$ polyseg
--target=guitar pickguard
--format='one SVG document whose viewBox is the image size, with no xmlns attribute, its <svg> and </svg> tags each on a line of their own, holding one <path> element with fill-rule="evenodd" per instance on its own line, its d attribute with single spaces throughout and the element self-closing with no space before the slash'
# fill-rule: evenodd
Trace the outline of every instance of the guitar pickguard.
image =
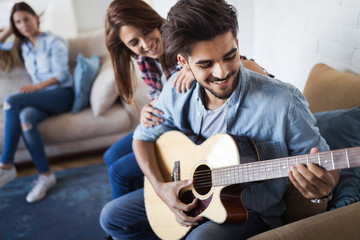
<svg viewBox="0 0 360 240">
<path fill-rule="evenodd" d="M 198 200 L 195 208 L 193 209 L 189 212 L 187 212 L 187 215 L 194 217 L 200 215 L 203 211 L 207 210 L 206 209 L 209 205 L 212 199 L 212 195 L 209 195 L 211 196 L 203 200 Z M 187 204 L 191 203 L 195 198 L 195 197 L 192 192 L 193 191 L 187 191 L 183 193 L 180 198 L 181 201 Z"/>
</svg>

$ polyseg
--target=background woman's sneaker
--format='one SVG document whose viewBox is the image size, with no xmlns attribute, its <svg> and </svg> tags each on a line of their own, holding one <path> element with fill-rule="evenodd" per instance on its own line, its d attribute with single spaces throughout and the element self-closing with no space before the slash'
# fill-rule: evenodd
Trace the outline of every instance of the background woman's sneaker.
<svg viewBox="0 0 360 240">
<path fill-rule="evenodd" d="M 34 186 L 28 194 L 26 198 L 26 201 L 30 203 L 36 202 L 42 199 L 46 196 L 47 191 L 53 187 L 56 183 L 56 178 L 54 174 L 52 172 L 51 175 L 47 176 L 43 175 L 39 175 L 38 179 L 36 181 Z"/>
<path fill-rule="evenodd" d="M 15 167 L 10 168 L 12 169 L 4 169 L 0 168 L 0 188 L 11 181 L 16 178 L 17 174 Z"/>
</svg>

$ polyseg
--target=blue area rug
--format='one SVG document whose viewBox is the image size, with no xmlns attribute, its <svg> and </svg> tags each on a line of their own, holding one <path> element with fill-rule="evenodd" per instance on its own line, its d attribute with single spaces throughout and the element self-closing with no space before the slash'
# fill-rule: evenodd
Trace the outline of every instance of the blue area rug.
<svg viewBox="0 0 360 240">
<path fill-rule="evenodd" d="M 37 176 L 28 176 L 19 178 L 0 189 L 0 240 L 16 240 L 20 239 L 33 240 L 45 240 L 49 239 L 54 240 L 99 240 L 104 239 L 104 233 L 99 224 L 99 216 L 102 206 L 111 200 L 111 190 L 106 167 L 103 163 L 89 166 L 54 172 L 59 183 L 48 192 L 47 197 L 41 201 L 30 204 L 26 202 L 25 198 L 28 192 L 31 188 L 31 182 L 37 178 Z"/>
</svg>

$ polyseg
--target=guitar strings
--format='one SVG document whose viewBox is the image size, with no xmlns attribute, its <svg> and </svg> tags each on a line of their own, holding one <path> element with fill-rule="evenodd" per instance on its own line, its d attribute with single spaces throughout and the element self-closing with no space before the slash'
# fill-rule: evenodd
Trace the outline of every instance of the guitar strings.
<svg viewBox="0 0 360 240">
<path fill-rule="evenodd" d="M 248 166 L 253 164 L 255 165 L 259 165 L 257 169 L 256 167 L 256 172 L 259 168 L 262 169 L 268 168 L 270 167 L 274 167 L 274 163 L 275 163 L 277 168 L 278 168 L 282 161 L 265 160 L 265 161 L 256 162 L 248 164 L 241 164 L 224 167 L 218 168 L 215 169 L 218 171 L 231 171 L 235 168 L 240 168 L 240 170 L 247 168 L 248 168 Z M 297 160 L 293 159 L 293 161 L 289 160 L 289 165 L 305 164 L 307 163 L 307 159 L 304 157 L 300 158 L 300 156 Z M 201 173 L 207 174 L 212 171 L 210 170 L 199 170 L 201 171 L 196 171 L 197 175 L 199 176 L 203 175 Z M 183 173 L 184 177 L 186 175 L 190 176 L 193 174 L 189 173 Z M 288 165 L 287 163 L 287 159 L 285 157 L 286 164 L 284 165 Z M 314 162 L 316 163 L 318 161 L 308 161 L 310 162 Z M 317 157 L 312 157 L 313 159 L 317 159 Z M 348 166 L 346 165 L 342 165 L 346 167 Z"/>
<path fill-rule="evenodd" d="M 318 163 L 319 155 L 329 155 L 330 158 L 339 157 L 344 157 L 350 154 L 360 155 L 360 148 L 355 148 L 353 149 L 347 149 L 348 154 L 346 154 L 345 150 L 337 150 L 330 152 L 321 152 L 317 154 L 311 154 L 300 156 L 292 156 L 287 158 L 283 158 L 274 160 L 268 160 L 244 164 L 241 164 L 216 168 L 216 175 L 224 175 L 228 177 L 235 176 L 241 179 L 242 178 L 247 182 L 262 180 L 280 177 L 287 177 L 289 170 L 289 165 L 307 164 L 308 162 Z M 190 178 L 194 179 L 197 186 L 208 187 L 212 186 L 212 181 L 207 181 L 211 178 L 213 170 L 209 169 L 205 170 L 201 170 L 194 173 L 186 172 L 188 173 L 178 174 L 182 181 Z M 327 160 L 328 165 L 336 165 L 335 169 L 339 169 L 348 168 L 348 161 L 346 164 L 338 163 L 333 163 L 332 160 Z M 261 172 L 266 173 L 270 168 L 271 174 L 266 174 L 271 176 L 263 178 L 256 178 L 252 176 L 261 175 Z M 360 159 L 357 159 L 352 156 L 351 163 L 358 162 Z M 231 182 L 241 183 L 242 182 L 236 182 L 237 179 L 230 178 Z M 282 168 L 280 166 L 284 161 L 287 166 Z M 255 168 L 250 169 L 248 168 L 252 165 L 259 165 Z M 274 167 L 279 174 L 274 173 Z M 326 160 L 323 159 L 321 163 L 325 163 Z M 286 171 L 286 174 L 282 174 L 279 172 L 283 172 Z M 238 174 L 234 174 L 235 170 Z M 228 183 L 233 184 L 235 183 Z"/>
</svg>

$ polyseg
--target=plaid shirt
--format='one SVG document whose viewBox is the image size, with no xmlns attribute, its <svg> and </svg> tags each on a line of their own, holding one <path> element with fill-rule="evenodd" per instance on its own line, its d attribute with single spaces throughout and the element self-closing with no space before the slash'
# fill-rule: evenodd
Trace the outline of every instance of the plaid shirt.
<svg viewBox="0 0 360 240">
<path fill-rule="evenodd" d="M 141 75 L 143 79 L 148 86 L 150 91 L 149 92 L 148 96 L 150 100 L 152 100 L 158 97 L 162 91 L 163 85 L 161 80 L 162 72 L 157 66 L 157 65 L 154 59 L 147 57 L 142 56 L 138 56 L 137 61 L 137 63 L 141 72 Z M 165 76 L 167 80 L 171 77 L 171 75 L 177 72 L 183 67 L 178 62 L 177 66 L 169 69 L 163 69 Z M 246 60 L 248 59 L 244 56 L 240 55 L 240 59 L 242 60 Z M 269 75 L 270 77 L 274 77 L 270 74 Z M 252 60 L 254 59 L 249 59 Z M 264 70 L 266 73 L 265 69 Z"/>
<path fill-rule="evenodd" d="M 137 59 L 137 63 L 141 72 L 141 75 L 143 79 L 148 86 L 149 88 L 149 92 L 148 96 L 150 100 L 152 100 L 158 97 L 162 91 L 163 85 L 161 81 L 162 71 L 158 67 L 154 59 L 152 58 L 140 56 Z M 168 69 L 163 69 L 166 79 L 168 80 L 171 76 L 173 74 L 180 70 L 182 68 L 180 64 L 176 65 L 178 66 Z"/>
</svg>

